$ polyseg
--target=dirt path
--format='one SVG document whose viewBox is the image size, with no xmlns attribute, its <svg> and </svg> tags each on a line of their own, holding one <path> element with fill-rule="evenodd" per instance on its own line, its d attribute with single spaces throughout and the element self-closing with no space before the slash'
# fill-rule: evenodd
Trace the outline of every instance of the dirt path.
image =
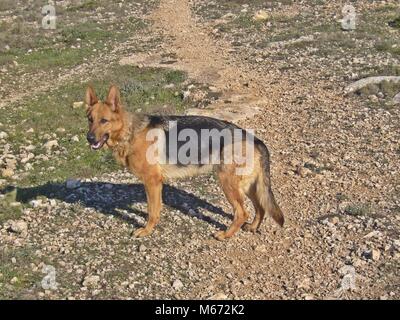
<svg viewBox="0 0 400 320">
<path fill-rule="evenodd" d="M 157 67 L 167 67 L 186 71 L 191 79 L 195 82 L 211 85 L 214 91 L 222 92 L 220 99 L 207 109 L 189 109 L 187 114 L 199 114 L 217 117 L 233 121 L 239 121 L 248 117 L 252 117 L 259 112 L 261 108 L 267 102 L 259 94 L 259 89 L 253 87 L 253 76 L 244 71 L 236 64 L 232 63 L 229 53 L 230 47 L 217 45 L 208 34 L 210 30 L 203 28 L 196 24 L 188 1 L 161 1 L 160 6 L 149 17 L 154 23 L 155 32 L 161 32 L 166 40 L 162 47 L 163 51 L 149 54 L 138 54 L 122 59 L 121 63 Z M 163 64 L 162 58 L 169 55 L 177 58 L 171 63 Z"/>
<path fill-rule="evenodd" d="M 252 90 L 243 88 L 243 83 L 247 81 L 247 77 L 245 73 L 237 69 L 237 66 L 230 64 L 227 48 L 217 46 L 216 44 L 208 34 L 209 30 L 202 28 L 195 23 L 188 1 L 161 1 L 159 8 L 149 17 L 154 21 L 154 26 L 172 41 L 166 43 L 166 49 L 176 54 L 178 58 L 178 63 L 182 69 L 187 70 L 190 76 L 195 79 L 203 82 L 212 84 L 225 91 L 233 91 L 239 94 L 253 94 Z"/>
</svg>

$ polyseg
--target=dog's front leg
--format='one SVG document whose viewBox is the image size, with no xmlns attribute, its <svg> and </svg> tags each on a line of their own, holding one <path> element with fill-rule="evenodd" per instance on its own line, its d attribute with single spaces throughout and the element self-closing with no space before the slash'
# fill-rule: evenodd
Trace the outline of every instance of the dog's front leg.
<svg viewBox="0 0 400 320">
<path fill-rule="evenodd" d="M 152 233 L 153 229 L 160 220 L 160 213 L 162 206 L 162 181 L 161 177 L 155 176 L 145 179 L 144 184 L 147 199 L 148 211 L 148 219 L 147 223 L 144 227 L 139 229 L 135 231 L 134 236 L 137 237 L 144 237 Z"/>
</svg>

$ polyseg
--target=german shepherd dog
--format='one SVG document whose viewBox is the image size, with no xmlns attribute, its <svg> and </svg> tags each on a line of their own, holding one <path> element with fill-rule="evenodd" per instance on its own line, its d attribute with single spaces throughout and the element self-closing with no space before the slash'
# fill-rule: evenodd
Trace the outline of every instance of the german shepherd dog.
<svg viewBox="0 0 400 320">
<path fill-rule="evenodd" d="M 149 158 L 149 151 L 158 139 L 149 139 L 149 133 L 154 129 L 165 133 L 164 147 L 175 145 L 178 149 L 183 146 L 181 141 L 177 141 L 176 135 L 171 134 L 173 127 L 177 134 L 188 128 L 191 132 L 200 133 L 206 129 L 216 132 L 223 130 L 230 132 L 239 130 L 242 134 L 239 143 L 245 146 L 249 145 L 244 137 L 248 132 L 231 123 L 213 118 L 200 116 L 166 116 L 135 114 L 127 112 L 121 102 L 119 89 L 115 86 L 111 86 L 105 102 L 99 101 L 92 87 L 87 88 L 85 98 L 89 128 L 87 139 L 92 149 L 97 150 L 103 147 L 107 147 L 111 149 L 116 160 L 121 164 L 126 167 L 144 183 L 147 200 L 148 212 L 148 220 L 145 226 L 133 232 L 136 237 L 143 237 L 151 234 L 154 228 L 159 221 L 162 204 L 162 185 L 167 179 L 191 176 L 214 170 L 216 174 L 227 199 L 233 208 L 234 216 L 233 222 L 226 231 L 220 231 L 215 234 L 216 239 L 221 240 L 231 237 L 242 227 L 245 231 L 256 232 L 260 226 L 266 212 L 282 227 L 284 222 L 284 216 L 276 202 L 271 188 L 269 152 L 265 144 L 260 140 L 253 136 L 252 161 L 252 167 L 245 173 L 238 173 L 240 168 L 244 166 L 242 162 L 236 161 L 226 161 L 225 151 L 232 148 L 237 141 L 233 142 L 225 139 L 215 149 L 209 141 L 197 141 L 189 151 L 209 151 L 208 155 L 219 155 L 219 162 L 212 160 L 206 164 L 197 162 L 190 163 L 178 160 L 171 163 L 172 152 L 167 152 L 165 162 L 154 161 Z M 249 215 L 244 206 L 244 195 L 250 199 L 255 209 L 255 217 L 251 223 L 247 223 Z M 245 151 L 251 148 L 245 147 Z M 175 124 L 172 128 L 170 123 Z"/>
</svg>

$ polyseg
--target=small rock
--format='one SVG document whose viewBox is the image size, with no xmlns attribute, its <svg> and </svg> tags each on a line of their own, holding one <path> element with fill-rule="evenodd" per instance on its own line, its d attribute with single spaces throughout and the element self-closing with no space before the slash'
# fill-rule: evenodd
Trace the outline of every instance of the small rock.
<svg viewBox="0 0 400 320">
<path fill-rule="evenodd" d="M 17 207 L 21 206 L 21 203 L 16 201 L 10 203 L 10 207 Z"/>
<path fill-rule="evenodd" d="M 17 165 L 17 160 L 13 158 L 9 159 L 6 159 L 6 168 L 13 170 L 15 170 Z"/>
<path fill-rule="evenodd" d="M 72 106 L 73 110 L 74 109 L 82 108 L 84 106 L 84 102 L 80 101 L 78 102 L 74 102 Z"/>
<path fill-rule="evenodd" d="M 370 101 L 375 102 L 379 101 L 379 98 L 375 95 L 369 95 L 368 98 Z"/>
<path fill-rule="evenodd" d="M 42 200 L 38 199 L 39 200 L 32 200 L 28 203 L 30 203 L 30 206 L 31 204 L 33 208 L 37 208 L 41 206 L 42 204 Z"/>
<path fill-rule="evenodd" d="M 298 166 L 297 169 L 297 174 L 304 178 L 305 177 L 310 176 L 312 175 L 312 171 L 310 169 L 306 168 L 303 166 Z"/>
<path fill-rule="evenodd" d="M 35 157 L 36 156 L 32 153 L 28 153 L 30 154 L 24 156 L 21 160 L 21 163 L 25 164 L 26 163 Z"/>
<path fill-rule="evenodd" d="M 96 275 L 92 275 L 85 277 L 82 284 L 83 284 L 84 287 L 93 288 L 97 287 L 100 281 L 100 276 Z"/>
<path fill-rule="evenodd" d="M 396 104 L 400 104 L 400 92 L 396 94 L 393 99 L 393 103 Z"/>
<path fill-rule="evenodd" d="M 372 260 L 377 261 L 380 259 L 381 254 L 379 250 L 375 249 L 374 248 L 371 252 L 371 254 Z"/>
<path fill-rule="evenodd" d="M 6 169 L 8 169 L 15 170 L 17 166 L 17 160 L 15 159 L 6 159 Z"/>
<path fill-rule="evenodd" d="M 27 234 L 28 228 L 28 226 L 26 222 L 22 220 L 18 220 L 16 221 L 11 221 L 11 223 L 9 229 L 11 232 L 23 235 Z"/>
<path fill-rule="evenodd" d="M 79 137 L 76 135 L 72 137 L 71 140 L 71 141 L 75 142 L 79 142 Z"/>
<path fill-rule="evenodd" d="M 141 252 L 145 252 L 147 248 L 146 247 L 145 245 L 141 244 L 138 249 L 140 253 Z"/>
<path fill-rule="evenodd" d="M 269 16 L 268 17 L 268 13 L 264 10 L 261 10 L 257 11 L 253 18 L 256 21 L 263 21 L 267 20 Z"/>
<path fill-rule="evenodd" d="M 8 178 L 13 176 L 14 175 L 14 171 L 12 169 L 8 168 L 4 169 L 1 172 L 1 173 L 4 178 Z"/>
<path fill-rule="evenodd" d="M 331 223 L 334 225 L 338 224 L 340 220 L 339 217 L 335 217 L 337 216 L 330 218 L 329 221 Z"/>
<path fill-rule="evenodd" d="M 28 151 L 32 151 L 36 149 L 37 148 L 33 145 L 29 145 L 25 147 L 25 150 Z"/>
<path fill-rule="evenodd" d="M 184 286 L 182 282 L 178 279 L 174 281 L 172 285 L 173 289 L 175 290 L 179 290 L 183 288 Z"/>
<path fill-rule="evenodd" d="M 0 139 L 6 139 L 8 136 L 9 135 L 5 132 L 0 132 Z"/>
<path fill-rule="evenodd" d="M 364 238 L 368 239 L 371 238 L 375 238 L 373 237 L 377 238 L 381 237 L 381 232 L 377 230 L 375 230 L 371 232 L 364 236 Z"/>
<path fill-rule="evenodd" d="M 14 284 L 18 282 L 20 280 L 16 277 L 13 277 L 10 282 L 12 284 Z"/>
<path fill-rule="evenodd" d="M 44 144 L 44 148 L 48 151 L 51 151 L 53 148 L 58 146 L 58 141 L 56 140 L 51 140 L 49 141 Z"/>
<path fill-rule="evenodd" d="M 263 245 L 259 245 L 255 246 L 254 250 L 257 252 L 266 252 L 266 246 L 262 244 Z"/>
</svg>

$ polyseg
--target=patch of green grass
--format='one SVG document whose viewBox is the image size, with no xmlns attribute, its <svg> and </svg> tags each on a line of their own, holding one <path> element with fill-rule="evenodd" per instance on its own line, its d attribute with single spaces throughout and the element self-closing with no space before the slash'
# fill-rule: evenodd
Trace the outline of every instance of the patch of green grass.
<svg viewBox="0 0 400 320">
<path fill-rule="evenodd" d="M 7 31 L 10 27 L 10 23 L 6 22 L 7 21 L 4 21 L 0 22 L 0 33 Z"/>
<path fill-rule="evenodd" d="M 116 26 L 111 24 L 104 24 L 100 25 L 94 22 L 87 22 L 75 25 L 70 27 L 60 28 L 58 40 L 59 38 L 63 45 L 51 43 L 45 38 L 41 39 L 42 42 L 41 49 L 28 54 L 20 55 L 18 62 L 25 67 L 26 71 L 45 70 L 69 67 L 83 63 L 85 59 L 88 59 L 93 56 L 98 54 L 99 51 L 106 50 L 114 43 L 128 38 L 131 33 L 136 31 L 145 27 L 145 23 L 143 21 L 130 17 L 129 22 L 125 22 L 125 27 L 123 31 L 119 30 L 115 30 Z M 81 47 L 76 47 L 78 43 Z M 75 48 L 71 47 L 75 44 Z"/>
<path fill-rule="evenodd" d="M 126 16 L 125 11 L 129 4 L 124 4 L 121 8 L 118 3 L 102 0 L 92 0 L 82 2 L 77 5 L 73 5 L 64 11 L 61 6 L 57 8 L 57 30 L 44 30 L 31 22 L 39 22 L 40 17 L 33 17 L 28 13 L 32 11 L 40 13 L 41 5 L 36 1 L 31 4 L 25 3 L 15 7 L 15 14 L 18 18 L 10 22 L 0 22 L 0 53 L 7 44 L 15 53 L 14 59 L 28 72 L 34 72 L 38 70 L 50 70 L 58 72 L 60 68 L 65 68 L 80 64 L 85 60 L 97 55 L 100 51 L 109 50 L 115 43 L 123 41 L 131 37 L 133 33 L 146 27 L 146 22 L 138 16 Z M 103 19 L 100 24 L 97 15 L 93 15 L 94 9 L 99 14 L 106 14 L 111 11 L 118 19 L 118 23 L 114 23 L 111 19 Z M 10 64 L 10 54 L 6 52 L 0 56 L 0 65 Z M 74 45 L 76 47 L 79 42 L 80 48 L 70 48 Z M 29 49 L 34 52 L 27 53 Z"/>
<path fill-rule="evenodd" d="M 35 52 L 22 56 L 18 61 L 25 66 L 28 71 L 36 70 L 53 69 L 59 67 L 67 67 L 79 64 L 83 62 L 84 58 L 89 56 L 92 50 L 84 49 L 76 49 L 69 48 L 65 49 L 47 49 Z"/>
<path fill-rule="evenodd" d="M 396 5 L 392 4 L 385 4 L 380 6 L 379 6 L 373 11 L 376 13 L 392 13 L 399 9 L 400 8 Z"/>
<path fill-rule="evenodd" d="M 304 167 L 318 174 L 322 173 L 324 171 L 332 171 L 332 168 L 324 165 L 321 166 L 317 166 L 311 163 L 306 162 L 304 165 Z"/>
<path fill-rule="evenodd" d="M 81 41 L 92 42 L 105 40 L 111 38 L 114 34 L 107 25 L 99 25 L 93 22 L 84 23 L 71 27 L 65 28 L 61 31 L 62 41 L 68 44 L 72 44 L 77 42 L 76 39 L 80 37 Z"/>
<path fill-rule="evenodd" d="M 360 78 L 362 78 L 372 76 L 380 76 L 384 75 L 395 76 L 400 76 L 400 65 L 386 65 L 384 66 L 369 66 L 360 71 Z"/>
<path fill-rule="evenodd" d="M 183 82 L 186 80 L 186 76 L 185 73 L 182 72 L 177 70 L 170 70 L 165 73 L 165 81 L 169 83 L 178 84 Z"/>
<path fill-rule="evenodd" d="M 94 0 L 87 0 L 82 3 L 77 5 L 71 5 L 67 7 L 66 11 L 74 12 L 82 10 L 86 11 L 90 11 L 95 10 L 98 6 L 99 5 L 98 1 Z"/>
<path fill-rule="evenodd" d="M 349 215 L 356 216 L 366 216 L 371 214 L 372 212 L 370 205 L 366 204 L 351 204 L 353 205 L 348 205 L 344 210 L 345 213 Z"/>
<path fill-rule="evenodd" d="M 15 299 L 21 299 L 32 298 L 32 291 L 36 289 L 38 283 L 42 277 L 39 272 L 33 272 L 30 267 L 30 263 L 39 261 L 34 261 L 34 249 L 29 247 L 25 247 L 7 251 L 3 249 L 0 250 L 0 300 Z M 12 264 L 12 258 L 16 258 L 16 262 Z"/>
<path fill-rule="evenodd" d="M 12 203 L 17 201 L 17 189 L 13 187 L 11 187 L 1 191 L 3 193 L 4 193 L 2 198 L 0 200 L 0 225 L 4 223 L 6 221 L 11 219 L 12 220 L 20 218 L 22 214 L 22 207 L 20 206 L 11 206 L 11 202 Z"/>
<path fill-rule="evenodd" d="M 15 6 L 16 5 L 14 0 L 4 0 L 0 1 L 0 11 L 7 11 L 13 9 Z"/>
<path fill-rule="evenodd" d="M 97 54 L 94 49 L 99 50 L 103 49 L 105 42 L 112 39 L 115 40 L 122 35 L 114 33 L 105 25 L 99 26 L 97 24 L 88 22 L 60 30 L 61 41 L 67 45 L 67 47 L 55 47 L 53 46 L 20 56 L 19 62 L 29 71 L 38 70 L 36 69 L 44 70 L 77 65 L 82 63 L 86 57 L 87 59 L 92 55 Z M 71 48 L 70 46 L 79 42 L 82 44 L 80 48 Z"/>
<path fill-rule="evenodd" d="M 146 27 L 146 22 L 144 20 L 136 18 L 137 17 L 129 17 L 128 20 L 130 27 L 132 27 L 137 30 L 138 30 L 142 29 Z"/>
<path fill-rule="evenodd" d="M 248 29 L 256 28 L 262 24 L 261 22 L 258 22 L 252 19 L 252 17 L 248 15 L 240 15 L 233 20 L 233 24 L 238 27 Z"/>
<path fill-rule="evenodd" d="M 400 55 L 400 45 L 396 41 L 388 40 L 384 40 L 376 43 L 375 46 L 376 50 L 378 51 L 391 53 L 393 55 Z"/>
<path fill-rule="evenodd" d="M 2 66 L 10 64 L 15 60 L 15 54 L 12 52 L 2 52 L 4 53 L 0 53 L 0 66 Z"/>
<path fill-rule="evenodd" d="M 0 225 L 7 221 L 8 220 L 13 220 L 17 219 L 21 217 L 22 213 L 21 207 L 11 207 L 9 203 L 6 201 L 0 200 Z"/>
</svg>

